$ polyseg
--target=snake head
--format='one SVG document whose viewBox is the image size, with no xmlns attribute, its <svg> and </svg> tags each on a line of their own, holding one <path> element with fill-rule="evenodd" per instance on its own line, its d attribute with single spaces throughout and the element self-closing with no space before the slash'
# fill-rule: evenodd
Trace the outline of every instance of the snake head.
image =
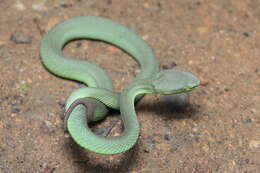
<svg viewBox="0 0 260 173">
<path fill-rule="evenodd" d="M 198 78 L 196 77 L 191 73 L 183 71 L 175 70 L 166 70 L 161 72 L 156 75 L 152 82 L 153 87 L 156 93 L 163 94 L 176 94 L 181 93 L 188 92 L 193 90 L 200 85 L 200 82 Z"/>
</svg>

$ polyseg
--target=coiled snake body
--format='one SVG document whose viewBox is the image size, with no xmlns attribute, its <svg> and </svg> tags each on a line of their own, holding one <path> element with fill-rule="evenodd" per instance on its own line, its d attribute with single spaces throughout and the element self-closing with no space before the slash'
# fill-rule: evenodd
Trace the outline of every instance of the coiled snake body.
<svg viewBox="0 0 260 173">
<path fill-rule="evenodd" d="M 137 141 L 139 134 L 139 126 L 134 107 L 134 102 L 142 97 L 143 94 L 151 93 L 170 94 L 176 94 L 184 92 L 188 92 L 199 86 L 199 81 L 195 76 L 188 72 L 173 70 L 167 70 L 159 72 L 158 64 L 150 47 L 138 36 L 132 31 L 126 27 L 109 19 L 95 16 L 82 16 L 78 17 L 74 17 L 58 24 L 45 34 L 41 42 L 40 53 L 44 66 L 52 73 L 61 77 L 82 82 L 87 86 L 73 91 L 66 103 L 65 109 L 67 113 L 66 127 L 72 138 L 81 146 L 86 149 L 97 153 L 106 154 L 115 154 L 124 152 L 131 148 Z M 139 63 L 141 70 L 133 82 L 124 89 L 121 94 L 113 91 L 112 82 L 110 78 L 104 70 L 97 65 L 81 59 L 75 59 L 65 56 L 62 52 L 64 45 L 70 41 L 77 39 L 90 39 L 101 40 L 116 45 L 128 53 Z M 107 107 L 115 109 L 120 109 L 121 116 L 124 126 L 124 130 L 120 136 L 109 138 L 102 137 L 94 134 L 88 126 L 87 122 L 101 120 L 105 116 L 108 111 Z"/>
</svg>

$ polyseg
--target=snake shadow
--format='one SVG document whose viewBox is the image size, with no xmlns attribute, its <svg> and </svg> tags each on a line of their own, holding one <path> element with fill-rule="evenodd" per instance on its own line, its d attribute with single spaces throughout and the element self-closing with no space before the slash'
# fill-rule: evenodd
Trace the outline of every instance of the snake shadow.
<svg viewBox="0 0 260 173">
<path fill-rule="evenodd" d="M 133 168 L 135 168 L 138 163 L 140 151 L 139 146 L 139 142 L 136 143 L 133 148 L 126 152 L 117 156 L 113 157 L 113 159 L 109 161 L 109 156 L 103 155 L 95 154 L 82 148 L 78 145 L 70 138 L 66 142 L 65 147 L 69 149 L 65 152 L 68 158 L 73 160 L 73 164 L 77 166 L 82 172 L 105 173 L 109 172 L 118 173 L 124 172 L 126 173 L 131 172 Z M 137 112 L 152 112 L 159 116 L 163 116 L 165 121 L 171 120 L 182 119 L 194 118 L 198 111 L 198 106 L 193 104 L 189 104 L 189 95 L 179 95 L 172 97 L 173 96 L 167 97 L 163 96 L 156 100 L 152 100 L 151 102 L 146 101 L 137 103 L 136 108 Z M 114 117 L 119 115 L 113 115 L 116 113 L 112 111 L 111 113 Z"/>
<path fill-rule="evenodd" d="M 200 117 L 198 116 L 200 105 L 192 104 L 189 102 L 190 98 L 188 94 L 184 93 L 184 94 L 171 95 L 167 96 L 161 96 L 155 100 L 153 100 L 150 102 L 146 101 L 146 102 L 137 103 L 136 108 L 137 112 L 152 112 L 159 116 L 160 116 L 165 120 L 171 120 L 192 119 L 196 119 Z"/>
<path fill-rule="evenodd" d="M 69 148 L 66 153 L 68 158 L 73 160 L 73 164 L 77 166 L 82 172 L 103 173 L 113 172 L 114 173 L 120 173 L 124 172 L 127 173 L 132 171 L 132 168 L 134 168 L 138 161 L 138 157 L 139 150 L 138 143 L 131 149 L 126 152 L 122 154 L 117 154 L 119 155 L 114 158 L 115 159 L 109 160 L 109 156 L 105 155 L 98 154 L 92 153 L 89 151 L 87 151 L 83 148 L 82 148 L 78 145 L 71 139 L 67 141 L 66 146 L 64 147 Z M 94 161 L 91 159 L 95 159 Z"/>
</svg>

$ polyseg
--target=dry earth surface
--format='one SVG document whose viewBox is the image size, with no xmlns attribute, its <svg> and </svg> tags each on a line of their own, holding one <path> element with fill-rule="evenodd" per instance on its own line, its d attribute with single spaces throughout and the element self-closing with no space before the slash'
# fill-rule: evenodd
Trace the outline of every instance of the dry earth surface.
<svg viewBox="0 0 260 173">
<path fill-rule="evenodd" d="M 130 0 L 9 0 L 0 0 L 0 72 L 0 173 L 96 173 L 100 172 L 137 173 L 255 173 L 260 172 L 260 37 L 260 0 L 220 0 L 216 1 L 204 0 Z M 44 33 L 56 23 L 68 18 L 81 15 L 94 15 L 108 17 L 125 25 L 137 32 L 153 49 L 160 63 L 161 69 L 182 69 L 192 72 L 201 79 L 202 85 L 195 91 L 190 94 L 189 101 L 184 107 L 177 109 L 171 98 L 158 95 L 147 95 L 137 104 L 136 109 L 141 126 L 141 135 L 135 147 L 126 153 L 112 156 L 104 156 L 86 151 L 74 143 L 67 133 L 63 131 L 63 123 L 62 116 L 66 99 L 73 90 L 81 86 L 78 83 L 58 78 L 51 74 L 42 66 L 39 55 L 39 45 Z M 138 70 L 138 66 L 131 57 L 111 45 L 95 41 L 82 40 L 69 43 L 65 48 L 65 54 L 78 58 L 84 58 L 98 64 L 107 70 L 113 80 L 115 89 L 119 91 L 132 81 Z M 115 120 L 119 120 L 119 112 L 113 112 L 105 120 L 94 127 L 94 131 L 101 133 L 116 122 L 116 126 L 112 130 L 111 135 L 119 135 L 122 124 Z"/>
</svg>

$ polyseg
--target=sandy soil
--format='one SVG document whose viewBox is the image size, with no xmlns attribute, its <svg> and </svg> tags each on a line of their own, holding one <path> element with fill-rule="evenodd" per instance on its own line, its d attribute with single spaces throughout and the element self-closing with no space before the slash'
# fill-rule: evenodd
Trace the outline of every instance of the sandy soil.
<svg viewBox="0 0 260 173">
<path fill-rule="evenodd" d="M 0 173 L 81 173 L 89 172 L 170 173 L 256 173 L 260 171 L 260 48 L 260 0 L 220 0 L 216 1 L 204 0 L 152 0 L 148 1 L 142 0 L 121 1 L 115 0 L 0 0 L 0 72 Z M 186 108 L 177 110 L 173 108 L 169 99 L 159 95 L 148 95 L 135 107 L 142 127 L 139 140 L 135 147 L 127 153 L 113 156 L 104 156 L 89 152 L 82 149 L 72 141 L 68 134 L 64 133 L 62 117 L 64 103 L 69 94 L 75 89 L 79 87 L 77 83 L 57 78 L 44 69 L 41 63 L 39 55 L 39 46 L 42 35 L 56 23 L 70 17 L 80 15 L 95 15 L 108 17 L 133 29 L 154 49 L 162 69 L 170 68 L 183 69 L 199 76 L 202 82 L 202 86 L 190 94 L 190 100 Z M 79 58 L 85 58 L 100 65 L 105 68 L 113 79 L 116 90 L 120 90 L 130 82 L 138 71 L 138 67 L 131 57 L 108 44 L 92 41 L 75 41 L 67 45 L 64 53 Z M 99 128 L 99 132 L 106 129 L 118 119 L 118 111 L 94 128 Z M 114 135 L 120 132 L 121 123 L 118 122 L 110 134 Z"/>
</svg>

